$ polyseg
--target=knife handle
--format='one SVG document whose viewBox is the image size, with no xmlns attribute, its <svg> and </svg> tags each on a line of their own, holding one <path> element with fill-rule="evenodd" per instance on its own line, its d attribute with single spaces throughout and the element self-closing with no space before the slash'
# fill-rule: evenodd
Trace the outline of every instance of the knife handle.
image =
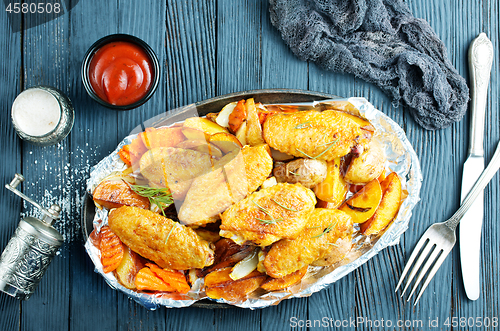
<svg viewBox="0 0 500 331">
<path fill-rule="evenodd" d="M 468 58 L 471 81 L 471 94 L 472 92 L 471 110 L 470 143 L 469 154 L 477 156 L 484 156 L 484 151 L 483 146 L 485 113 L 487 98 L 487 91 L 489 82 L 493 57 L 493 46 L 491 42 L 488 38 L 485 33 L 480 33 L 476 39 L 474 39 L 469 48 Z"/>
</svg>

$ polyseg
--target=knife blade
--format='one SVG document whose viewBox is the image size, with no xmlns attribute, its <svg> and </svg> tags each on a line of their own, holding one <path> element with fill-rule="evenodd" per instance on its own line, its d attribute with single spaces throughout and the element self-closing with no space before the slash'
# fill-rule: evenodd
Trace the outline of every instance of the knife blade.
<svg viewBox="0 0 500 331">
<path fill-rule="evenodd" d="M 484 32 L 479 34 L 471 43 L 468 56 L 471 81 L 471 118 L 469 152 L 468 157 L 463 167 L 461 198 L 463 200 L 484 169 L 484 151 L 483 147 L 485 114 L 487 98 L 487 92 L 493 57 L 493 45 Z M 481 233 L 484 211 L 484 194 L 481 194 L 477 199 L 463 218 L 460 224 L 459 240 L 460 246 L 460 257 L 464 287 L 467 297 L 471 300 L 478 300 L 480 293 L 480 251 Z"/>
</svg>

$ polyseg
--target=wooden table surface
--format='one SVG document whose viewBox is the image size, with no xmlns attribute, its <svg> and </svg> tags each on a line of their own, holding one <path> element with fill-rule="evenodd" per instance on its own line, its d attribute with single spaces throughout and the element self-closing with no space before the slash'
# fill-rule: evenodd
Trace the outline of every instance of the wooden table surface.
<svg viewBox="0 0 500 331">
<path fill-rule="evenodd" d="M 344 321 L 392 321 L 393 327 L 376 327 L 367 322 L 338 328 L 296 327 L 300 329 L 392 330 L 428 330 L 429 320 L 438 319 L 438 327 L 431 330 L 472 330 L 461 321 L 473 319 L 500 318 L 500 274 L 499 177 L 495 177 L 485 192 L 485 214 L 482 239 L 481 296 L 476 302 L 466 298 L 462 282 L 458 246 L 453 250 L 416 306 L 401 299 L 394 289 L 405 263 L 418 239 L 431 223 L 447 219 L 459 207 L 462 164 L 466 160 L 469 138 L 469 114 L 460 122 L 444 130 L 428 131 L 419 127 L 404 108 L 392 108 L 390 99 L 375 86 L 352 76 L 324 71 L 315 65 L 300 61 L 292 54 L 270 23 L 267 0 L 194 0 L 178 1 L 128 0 L 106 1 L 78 1 L 71 11 L 49 22 L 18 32 L 12 30 L 5 12 L 0 14 L 0 48 L 3 56 L 0 62 L 0 118 L 1 154 L 0 183 L 8 183 L 17 171 L 27 177 L 21 191 L 48 206 L 54 201 L 62 206 L 62 221 L 56 226 L 65 236 L 65 242 L 31 299 L 21 302 L 0 292 L 0 330 L 15 330 L 287 330 L 293 328 L 293 317 L 297 321 L 329 319 Z M 405 131 L 420 159 L 423 175 L 421 199 L 399 244 L 386 249 L 358 269 L 326 289 L 307 298 L 287 300 L 276 306 L 260 310 L 191 308 L 147 310 L 111 288 L 93 270 L 93 266 L 83 247 L 79 223 L 83 196 L 89 169 L 114 149 L 119 141 L 139 123 L 173 108 L 227 93 L 260 88 L 292 88 L 325 92 L 341 96 L 362 96 L 394 119 Z M 113 33 L 129 33 L 144 40 L 157 52 L 161 65 L 160 86 L 151 100 L 137 109 L 121 112 L 106 109 L 91 100 L 85 91 L 80 78 L 81 61 L 89 46 L 101 37 Z M 407 0 L 414 15 L 427 20 L 447 47 L 450 59 L 461 74 L 468 80 L 467 51 L 470 41 L 483 31 L 491 38 L 495 51 L 487 107 L 485 158 L 489 160 L 500 137 L 499 104 L 499 0 Z M 16 95 L 26 88 L 39 84 L 55 86 L 68 95 L 75 106 L 75 124 L 69 137 L 55 146 L 41 148 L 21 141 L 15 133 L 10 118 L 10 108 Z M 0 248 L 4 248 L 15 229 L 21 216 L 39 214 L 3 187 L 0 191 L 0 209 L 3 215 L 0 225 Z M 415 327 L 396 327 L 399 320 Z M 27 26 L 31 17 L 20 23 Z M 451 326 L 454 317 L 459 327 Z"/>
</svg>

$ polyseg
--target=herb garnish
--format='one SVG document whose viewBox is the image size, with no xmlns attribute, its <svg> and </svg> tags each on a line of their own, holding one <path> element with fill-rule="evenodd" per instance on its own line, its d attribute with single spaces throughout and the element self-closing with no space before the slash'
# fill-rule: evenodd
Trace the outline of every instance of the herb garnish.
<svg viewBox="0 0 500 331">
<path fill-rule="evenodd" d="M 337 140 L 330 141 L 330 142 L 319 145 L 320 146 L 324 146 L 329 145 L 324 151 L 317 155 L 313 157 L 309 155 L 297 148 L 295 149 L 299 152 L 307 157 L 311 159 L 316 159 L 320 157 L 326 153 L 329 150 L 337 143 L 339 139 L 335 139 Z"/>
<path fill-rule="evenodd" d="M 178 227 L 179 223 L 175 223 L 170 230 L 165 241 L 165 244 L 167 244 L 168 240 L 174 229 L 176 229 Z"/>
<path fill-rule="evenodd" d="M 150 204 L 156 205 L 162 212 L 163 216 L 165 216 L 164 209 L 169 206 L 173 203 L 172 195 L 168 188 L 155 188 L 147 186 L 137 185 L 129 185 L 132 190 L 139 195 L 148 198 Z"/>
<path fill-rule="evenodd" d="M 283 221 L 283 218 L 280 218 L 276 219 L 271 215 L 267 209 L 261 206 L 253 200 L 251 200 L 253 204 L 254 204 L 263 212 L 272 219 L 268 220 L 258 218 L 254 218 L 256 219 L 260 222 L 266 224 L 273 224 L 277 222 Z"/>
<path fill-rule="evenodd" d="M 336 222 L 332 223 L 320 234 L 312 237 L 310 238 L 318 238 L 331 231 L 332 229 L 336 224 Z"/>
<path fill-rule="evenodd" d="M 274 202 L 282 208 L 286 210 L 294 212 L 298 212 L 298 211 L 287 207 L 281 204 L 275 200 L 273 199 L 270 200 Z"/>
<path fill-rule="evenodd" d="M 311 127 L 310 122 L 311 124 L 311 121 L 307 121 L 302 123 L 301 123 L 295 126 L 294 129 L 302 129 Z"/>
</svg>

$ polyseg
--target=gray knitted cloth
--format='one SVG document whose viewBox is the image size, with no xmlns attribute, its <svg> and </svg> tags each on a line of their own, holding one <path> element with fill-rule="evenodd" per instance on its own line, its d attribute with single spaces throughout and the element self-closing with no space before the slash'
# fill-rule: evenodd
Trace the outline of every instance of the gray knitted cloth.
<svg viewBox="0 0 500 331">
<path fill-rule="evenodd" d="M 393 104 L 396 108 L 400 103 L 407 106 L 417 122 L 426 129 L 435 129 L 444 128 L 461 119 L 466 111 L 469 98 L 469 92 L 464 78 L 460 76 L 447 57 L 446 48 L 426 21 L 414 17 L 405 3 L 401 0 L 270 0 L 270 16 L 272 24 L 281 32 L 282 37 L 298 57 L 303 60 L 312 61 L 329 70 L 349 73 L 377 85 L 393 99 Z"/>
</svg>

